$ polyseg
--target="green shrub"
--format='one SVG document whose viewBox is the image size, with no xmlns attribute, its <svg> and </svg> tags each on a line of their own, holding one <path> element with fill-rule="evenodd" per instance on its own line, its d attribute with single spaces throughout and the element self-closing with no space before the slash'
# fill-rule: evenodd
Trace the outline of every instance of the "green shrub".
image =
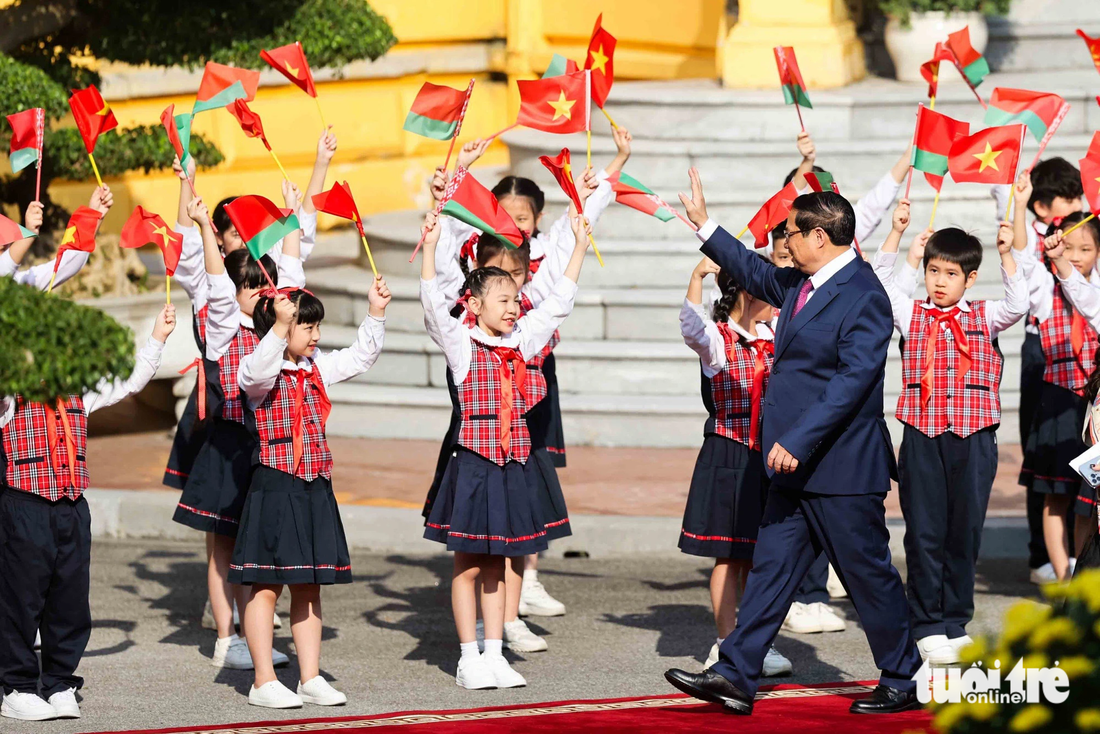
<svg viewBox="0 0 1100 734">
<path fill-rule="evenodd" d="M 146 173 L 171 167 L 175 153 L 161 126 L 142 126 L 109 132 L 100 136 L 96 146 L 95 157 L 98 168 L 103 176 L 119 175 L 128 171 L 142 170 Z M 51 131 L 47 134 L 44 173 L 53 178 L 72 180 L 85 180 L 94 176 L 83 142 L 75 127 Z M 199 135 L 192 135 L 189 149 L 199 167 L 212 167 L 222 162 L 224 157 L 217 147 Z"/>
<path fill-rule="evenodd" d="M 0 353 L 5 357 L 0 362 L 0 395 L 20 395 L 30 401 L 47 401 L 69 394 L 82 394 L 94 389 L 103 378 L 127 378 L 134 368 L 134 338 L 130 329 L 119 324 L 103 312 L 16 283 L 9 278 L 0 278 Z"/>
<path fill-rule="evenodd" d="M 954 12 L 980 12 L 986 15 L 1003 15 L 1008 13 L 1011 0 L 878 0 L 879 7 L 884 14 L 898 18 L 904 27 L 909 27 L 911 13 L 935 11 Z"/>
</svg>

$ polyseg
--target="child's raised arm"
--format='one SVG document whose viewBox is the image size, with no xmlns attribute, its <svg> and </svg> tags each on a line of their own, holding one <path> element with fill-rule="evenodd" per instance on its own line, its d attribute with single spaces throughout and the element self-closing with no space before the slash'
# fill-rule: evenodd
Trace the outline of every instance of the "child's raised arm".
<svg viewBox="0 0 1100 734">
<path fill-rule="evenodd" d="M 189 162 L 188 170 L 185 175 L 179 156 L 174 156 L 172 168 L 175 174 L 180 180 L 180 193 L 178 203 L 177 224 L 183 228 L 188 228 L 194 225 L 188 214 L 188 208 L 193 196 L 191 187 L 194 183 L 196 170 L 193 157 Z"/>
<path fill-rule="evenodd" d="M 281 371 L 290 326 L 296 314 L 296 307 L 285 294 L 280 293 L 275 296 L 272 306 L 276 322 L 260 341 L 255 350 L 240 361 L 237 378 L 238 386 L 248 397 L 250 406 L 254 408 L 260 404 L 275 385 Z M 257 308 L 267 306 L 262 298 Z"/>
<path fill-rule="evenodd" d="M 447 294 L 441 293 L 435 267 L 436 250 L 441 228 L 439 217 L 432 211 L 427 214 L 422 228 L 423 240 L 420 292 L 426 330 L 430 338 L 443 352 L 457 382 L 464 380 L 469 368 L 471 356 L 468 329 L 460 320 L 451 317 Z"/>
<path fill-rule="evenodd" d="M 5 275 L 15 271 L 33 243 L 33 238 L 25 238 L 14 242 L 6 252 L 7 257 L 12 261 L 9 273 L 0 273 Z M 28 205 L 24 218 L 24 226 L 33 232 L 39 233 L 43 222 L 43 205 L 35 200 Z"/>
<path fill-rule="evenodd" d="M 328 169 L 337 149 L 338 141 L 330 126 L 323 133 L 318 142 L 315 162 L 302 203 L 302 211 L 309 214 L 315 213 L 316 209 L 312 200 L 314 196 L 323 192 Z"/>
<path fill-rule="evenodd" d="M 356 341 L 350 347 L 316 355 L 314 360 L 326 386 L 345 381 L 368 371 L 377 360 L 383 348 L 385 328 L 385 310 L 391 299 L 391 293 L 384 279 L 380 275 L 375 278 L 368 294 L 369 307 L 367 315 L 358 329 Z"/>
<path fill-rule="evenodd" d="M 631 154 L 632 134 L 625 128 L 617 127 L 613 129 L 613 137 L 617 150 L 617 154 L 611 163 L 604 169 L 608 175 L 612 175 L 617 172 L 621 171 L 629 159 Z"/>
<path fill-rule="evenodd" d="M 305 286 L 305 277 L 301 254 L 301 246 L 302 230 L 296 228 L 285 236 L 282 241 L 280 256 L 277 261 L 278 277 L 277 285 L 281 288 L 301 288 Z M 301 196 L 299 189 L 295 184 L 284 179 L 281 186 L 285 207 L 297 212 Z"/>
<path fill-rule="evenodd" d="M 1045 238 L 1044 245 L 1047 256 L 1054 266 L 1065 297 L 1069 302 L 1088 322 L 1093 329 L 1100 329 L 1100 288 L 1093 285 L 1083 277 L 1064 256 L 1064 241 L 1062 231 L 1058 230 L 1055 234 Z"/>
<path fill-rule="evenodd" d="M 129 378 L 124 380 L 105 378 L 97 385 L 95 390 L 83 396 L 86 412 L 90 413 L 117 403 L 129 396 L 137 393 L 144 389 L 153 378 L 160 366 L 165 342 L 176 326 L 175 306 L 166 304 L 161 310 L 155 321 L 151 336 L 137 353 L 134 368 Z"/>
<path fill-rule="evenodd" d="M 802 191 L 807 188 L 808 184 L 805 175 L 813 170 L 816 158 L 816 147 L 811 137 L 808 132 L 803 131 L 798 134 L 797 141 L 798 152 L 803 156 L 801 161 L 796 169 L 794 177 L 792 181 L 797 191 Z"/>
<path fill-rule="evenodd" d="M 1012 254 L 1013 242 L 1013 227 L 1005 222 L 1001 222 L 997 237 L 997 248 L 1001 258 L 1002 280 L 1006 295 L 1004 299 L 987 301 L 986 316 L 990 339 L 995 338 L 1002 332 L 1013 325 L 1026 315 L 1028 308 L 1028 287 L 1022 272 L 1018 272 L 1016 261 Z"/>
<path fill-rule="evenodd" d="M 1028 245 L 1027 220 L 1027 206 L 1033 191 L 1033 187 L 1030 177 L 1030 172 L 1026 170 L 1021 172 L 1015 184 L 1012 188 L 1015 208 L 1013 214 L 1013 247 L 1019 251 L 1025 250 Z"/>
<path fill-rule="evenodd" d="M 720 269 L 710 258 L 704 256 L 691 275 L 686 297 L 680 313 L 681 333 L 686 345 L 698 355 L 706 371 L 710 377 L 725 366 L 724 343 L 715 323 L 707 314 L 702 302 L 703 281 L 708 274 L 717 274 Z"/>
</svg>

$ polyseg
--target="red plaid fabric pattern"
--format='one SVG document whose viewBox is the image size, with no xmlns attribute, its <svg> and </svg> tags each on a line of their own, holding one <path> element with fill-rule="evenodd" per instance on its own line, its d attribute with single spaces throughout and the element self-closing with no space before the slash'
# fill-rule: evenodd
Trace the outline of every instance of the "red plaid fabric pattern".
<svg viewBox="0 0 1100 734">
<path fill-rule="evenodd" d="M 331 479 L 333 460 L 324 430 L 322 404 L 327 399 L 320 381 L 306 380 L 304 386 L 302 459 L 295 473 L 294 440 L 293 435 L 297 376 L 295 371 L 284 370 L 280 374 L 273 388 L 254 412 L 255 425 L 260 445 L 260 464 L 311 481 L 319 475 Z"/>
<path fill-rule="evenodd" d="M 921 378 L 924 373 L 930 326 L 939 311 L 922 307 L 922 301 L 916 301 L 902 359 L 903 383 L 896 413 L 897 419 L 933 438 L 947 431 L 964 438 L 980 430 L 999 424 L 1001 410 L 998 391 L 1004 362 L 993 346 L 986 317 L 986 301 L 970 302 L 970 313 L 959 311 L 957 319 L 968 340 L 971 368 L 960 378 L 958 374 L 959 353 L 950 329 L 941 328 L 934 355 L 932 393 L 925 406 L 921 402 Z"/>
<path fill-rule="evenodd" d="M 715 410 L 713 430 L 716 434 L 749 446 L 753 412 L 752 397 L 756 360 L 756 350 L 746 343 L 740 335 L 735 335 L 726 324 L 719 324 L 719 330 L 722 336 L 727 357 L 725 367 L 710 379 L 711 392 Z M 759 399 L 757 436 L 762 429 L 763 403 L 774 360 L 773 353 L 764 351 L 765 367 L 763 388 Z"/>
<path fill-rule="evenodd" d="M 89 485 L 89 477 L 86 461 L 87 437 L 87 417 L 82 397 L 74 395 L 62 402 L 74 445 L 75 463 L 71 474 L 69 467 L 69 457 L 62 417 L 54 406 L 17 400 L 14 416 L 2 430 L 4 451 L 7 458 L 5 482 L 9 487 L 36 494 L 52 502 L 64 498 L 78 500 Z M 51 459 L 47 411 L 53 414 L 58 441 L 56 450 Z M 73 486 L 72 474 L 77 478 Z"/>
<path fill-rule="evenodd" d="M 536 405 L 547 396 L 548 390 L 547 382 L 543 371 L 543 367 L 547 358 L 560 341 L 560 332 L 555 331 L 550 341 L 537 355 L 527 362 L 528 371 L 526 380 L 528 409 Z M 521 308 L 520 313 L 522 317 L 535 308 L 529 297 L 521 292 Z"/>
<path fill-rule="evenodd" d="M 194 325 L 194 337 L 201 354 L 205 354 L 205 350 L 206 332 L 208 320 L 208 305 L 204 305 L 194 316 L 193 327 Z"/>
<path fill-rule="evenodd" d="M 254 330 L 241 326 L 226 352 L 218 361 L 218 372 L 224 398 L 221 413 L 221 418 L 244 424 L 244 407 L 237 380 L 240 362 L 257 348 L 259 339 Z"/>
<path fill-rule="evenodd" d="M 1075 355 L 1072 336 L 1074 311 L 1071 305 L 1064 299 L 1060 285 L 1054 284 L 1052 315 L 1040 324 L 1039 331 L 1046 364 L 1043 380 L 1083 396 L 1086 384 L 1094 366 L 1094 360 L 1098 342 L 1097 333 L 1086 321 L 1083 325 L 1084 342 L 1079 355 Z"/>
<path fill-rule="evenodd" d="M 531 441 L 526 422 L 527 400 L 517 381 L 513 379 L 513 404 L 510 453 L 506 456 L 501 446 L 500 427 L 501 393 L 500 365 L 501 361 L 488 346 L 472 340 L 471 363 L 467 377 L 458 387 L 461 421 L 458 444 L 501 466 L 512 460 L 525 464 L 530 454 Z"/>
</svg>

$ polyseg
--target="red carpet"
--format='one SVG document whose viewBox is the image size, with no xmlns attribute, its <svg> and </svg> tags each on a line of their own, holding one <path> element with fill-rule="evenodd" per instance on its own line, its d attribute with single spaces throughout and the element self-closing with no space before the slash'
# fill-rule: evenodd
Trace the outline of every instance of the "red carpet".
<svg viewBox="0 0 1100 734">
<path fill-rule="evenodd" d="M 568 734 L 574 732 L 659 732 L 667 734 L 725 730 L 741 734 L 804 734 L 808 732 L 842 732 L 848 734 L 931 734 L 931 716 L 923 710 L 890 716 L 858 716 L 847 713 L 850 701 L 867 696 L 875 682 L 823 684 L 812 686 L 780 685 L 759 692 L 752 717 L 725 714 L 718 707 L 679 695 L 619 699 L 585 700 L 463 710 L 402 712 L 372 716 L 306 719 L 275 722 L 121 732 L 110 734 L 337 734 L 350 734 L 399 727 L 401 734 L 472 734 L 516 730 L 529 734 Z"/>
</svg>

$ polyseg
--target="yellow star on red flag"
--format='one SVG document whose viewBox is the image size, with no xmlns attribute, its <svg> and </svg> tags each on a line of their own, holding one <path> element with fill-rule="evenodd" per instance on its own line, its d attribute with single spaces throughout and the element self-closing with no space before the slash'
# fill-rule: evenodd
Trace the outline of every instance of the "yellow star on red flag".
<svg viewBox="0 0 1100 734">
<path fill-rule="evenodd" d="M 552 100 L 547 102 L 555 111 L 553 120 L 557 120 L 561 117 L 571 120 L 571 108 L 576 104 L 576 100 L 571 100 L 567 98 L 563 88 L 557 101 Z"/>
<path fill-rule="evenodd" d="M 284 64 L 287 70 L 296 78 L 300 78 L 299 73 L 299 69 L 295 68 L 291 65 L 289 61 L 284 61 Z"/>
<path fill-rule="evenodd" d="M 75 243 L 76 239 L 76 235 L 77 229 L 75 226 L 69 226 L 65 231 L 61 245 Z"/>
<path fill-rule="evenodd" d="M 171 239 L 169 235 L 167 226 L 162 226 L 153 229 L 153 233 L 161 238 L 163 243 L 166 245 L 170 242 Z"/>
<path fill-rule="evenodd" d="M 989 143 L 986 141 L 986 147 L 984 152 L 980 153 L 972 154 L 980 163 L 979 173 L 984 172 L 987 167 L 990 167 L 997 171 L 1001 171 L 996 162 L 997 157 L 1004 151 L 1000 150 L 994 151 Z"/>
<path fill-rule="evenodd" d="M 609 59 L 604 53 L 602 42 L 597 49 L 589 51 L 592 62 L 591 67 L 593 69 L 598 69 L 602 74 L 606 74 L 606 65 Z"/>
</svg>

